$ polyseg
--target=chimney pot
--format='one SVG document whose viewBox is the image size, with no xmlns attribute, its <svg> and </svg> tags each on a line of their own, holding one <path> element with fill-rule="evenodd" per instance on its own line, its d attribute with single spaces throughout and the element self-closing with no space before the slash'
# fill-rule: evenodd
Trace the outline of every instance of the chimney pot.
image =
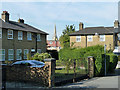
<svg viewBox="0 0 120 90">
<path fill-rule="evenodd" d="M 115 20 L 114 24 L 114 28 L 118 28 L 119 26 L 119 21 L 117 20 Z"/>
<path fill-rule="evenodd" d="M 84 25 L 81 21 L 79 24 L 79 30 L 83 30 L 84 26 Z"/>
<path fill-rule="evenodd" d="M 1 15 L 1 19 L 5 21 L 5 22 L 9 22 L 9 15 L 8 11 L 3 11 L 3 13 Z"/>
<path fill-rule="evenodd" d="M 24 20 L 19 18 L 18 21 L 20 23 L 24 23 Z"/>
</svg>

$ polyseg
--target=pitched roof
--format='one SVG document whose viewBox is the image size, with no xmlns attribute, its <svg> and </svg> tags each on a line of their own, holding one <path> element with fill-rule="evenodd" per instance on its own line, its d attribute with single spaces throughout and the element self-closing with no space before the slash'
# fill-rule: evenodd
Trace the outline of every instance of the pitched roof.
<svg viewBox="0 0 120 90">
<path fill-rule="evenodd" d="M 5 22 L 1 19 L 0 20 L 0 27 L 3 28 L 10 29 L 24 31 L 25 31 L 29 32 L 27 31 L 31 32 L 43 34 L 48 35 L 48 33 L 42 31 L 30 25 L 23 23 L 21 23 L 13 21 Z"/>
<path fill-rule="evenodd" d="M 90 34 L 92 35 L 96 33 L 101 34 L 111 34 L 115 33 L 115 28 L 113 27 L 88 27 L 86 28 L 82 29 L 84 30 L 80 30 L 70 34 L 70 36 L 79 35 L 89 35 L 87 34 L 91 35 Z"/>
</svg>

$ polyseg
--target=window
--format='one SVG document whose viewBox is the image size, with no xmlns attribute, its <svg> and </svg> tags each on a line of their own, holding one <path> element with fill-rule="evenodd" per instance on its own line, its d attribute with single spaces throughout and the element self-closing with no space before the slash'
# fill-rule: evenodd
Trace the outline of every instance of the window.
<svg viewBox="0 0 120 90">
<path fill-rule="evenodd" d="M 2 29 L 0 27 L 0 38 L 2 38 Z"/>
<path fill-rule="evenodd" d="M 87 38 L 88 42 L 94 41 L 93 40 L 93 35 L 88 35 Z"/>
<path fill-rule="evenodd" d="M 37 34 L 37 41 L 41 41 L 41 37 L 40 34 Z"/>
<path fill-rule="evenodd" d="M 18 40 L 22 40 L 23 39 L 23 35 L 22 31 L 18 31 Z"/>
<path fill-rule="evenodd" d="M 31 32 L 27 32 L 27 40 L 32 40 Z"/>
<path fill-rule="evenodd" d="M 100 35 L 100 41 L 105 41 L 105 35 Z"/>
<path fill-rule="evenodd" d="M 50 40 L 49 44 L 53 44 L 52 40 L 51 42 Z"/>
<path fill-rule="evenodd" d="M 8 30 L 8 39 L 13 39 L 13 30 Z"/>
<path fill-rule="evenodd" d="M 37 52 L 40 53 L 41 53 L 41 49 L 37 49 Z"/>
<path fill-rule="evenodd" d="M 120 40 L 120 33 L 118 33 L 118 40 Z"/>
<path fill-rule="evenodd" d="M 21 49 L 17 49 L 17 53 L 16 57 L 18 58 L 15 59 L 20 60 L 22 59 L 22 50 Z"/>
<path fill-rule="evenodd" d="M 29 52 L 29 50 L 28 49 L 24 49 L 24 59 L 27 59 L 27 55 Z"/>
<path fill-rule="evenodd" d="M 14 60 L 14 50 L 13 49 L 9 49 L 8 52 L 8 60 Z"/>
<path fill-rule="evenodd" d="M 0 49 L 0 61 L 5 61 L 5 49 Z"/>
<path fill-rule="evenodd" d="M 76 42 L 81 42 L 81 36 L 76 36 Z"/>
</svg>

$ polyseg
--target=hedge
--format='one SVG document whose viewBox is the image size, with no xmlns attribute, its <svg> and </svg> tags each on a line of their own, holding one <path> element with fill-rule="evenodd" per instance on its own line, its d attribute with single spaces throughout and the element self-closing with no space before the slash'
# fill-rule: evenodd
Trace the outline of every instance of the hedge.
<svg viewBox="0 0 120 90">
<path fill-rule="evenodd" d="M 118 58 L 115 54 L 109 53 L 111 54 L 106 54 L 110 56 L 110 60 L 108 72 L 113 72 L 116 67 L 116 66 L 118 62 Z"/>
<path fill-rule="evenodd" d="M 67 62 L 70 63 L 70 60 L 77 59 L 75 60 L 80 60 L 80 58 L 87 58 L 89 56 L 93 56 L 95 59 L 95 76 L 99 76 L 104 75 L 105 71 L 105 58 L 104 51 L 104 47 L 99 45 L 95 45 L 97 46 L 93 46 L 85 48 L 65 48 L 60 50 L 59 53 L 59 59 L 65 61 L 67 66 Z M 112 54 L 107 53 L 106 56 L 106 69 L 107 73 L 113 71 L 115 68 L 117 64 L 118 59 L 117 56 L 111 53 Z"/>
</svg>

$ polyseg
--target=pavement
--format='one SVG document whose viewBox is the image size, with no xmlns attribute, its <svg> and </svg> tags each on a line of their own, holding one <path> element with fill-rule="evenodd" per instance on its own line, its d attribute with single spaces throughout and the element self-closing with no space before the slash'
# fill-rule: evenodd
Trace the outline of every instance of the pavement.
<svg viewBox="0 0 120 90">
<path fill-rule="evenodd" d="M 111 76 L 99 77 L 95 77 L 91 79 L 82 80 L 82 81 L 70 84 L 66 84 L 68 85 L 57 87 L 60 88 L 113 88 L 111 89 L 116 88 L 120 88 L 120 69 L 116 69 L 114 74 L 111 74 Z"/>
</svg>

